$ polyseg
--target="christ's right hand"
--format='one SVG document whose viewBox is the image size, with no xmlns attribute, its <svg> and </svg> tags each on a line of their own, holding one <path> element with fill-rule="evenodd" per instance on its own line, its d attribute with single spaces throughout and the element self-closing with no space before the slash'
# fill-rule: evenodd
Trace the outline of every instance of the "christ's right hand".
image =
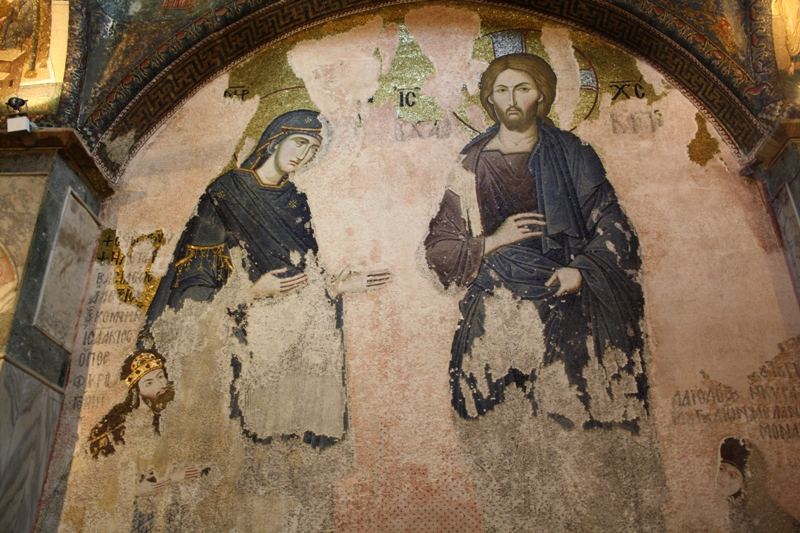
<svg viewBox="0 0 800 533">
<path fill-rule="evenodd" d="M 275 297 L 289 293 L 302 287 L 308 280 L 308 276 L 304 273 L 299 274 L 286 278 L 281 278 L 277 276 L 286 272 L 289 268 L 284 267 L 266 273 L 256 282 L 251 286 L 250 291 L 251 295 L 255 298 Z"/>
<path fill-rule="evenodd" d="M 536 213 L 520 213 L 506 218 L 494 234 L 486 237 L 484 247 L 484 256 L 488 255 L 501 247 L 516 243 L 529 238 L 543 235 L 542 228 L 547 225 L 544 219 L 544 215 Z"/>
</svg>

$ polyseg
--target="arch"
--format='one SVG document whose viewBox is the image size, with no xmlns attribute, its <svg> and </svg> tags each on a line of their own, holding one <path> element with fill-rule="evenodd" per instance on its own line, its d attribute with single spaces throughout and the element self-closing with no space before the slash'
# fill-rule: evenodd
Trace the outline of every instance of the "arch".
<svg viewBox="0 0 800 533">
<path fill-rule="evenodd" d="M 178 106 L 216 76 L 264 48 L 305 29 L 347 16 L 379 9 L 386 6 L 412 3 L 419 0 L 389 0 L 382 2 L 366 0 L 286 0 L 261 8 L 249 0 L 232 0 L 222 6 L 205 14 L 168 39 L 130 72 L 91 113 L 79 129 L 93 148 L 92 152 L 98 164 L 112 182 L 117 182 L 127 163 L 155 129 L 171 116 Z M 619 7 L 597 0 L 479 0 L 474 3 L 521 11 L 555 21 L 598 36 L 648 62 L 684 93 L 709 119 L 734 152 L 743 160 L 750 158 L 767 133 L 768 126 L 756 117 L 760 105 L 747 101 L 748 96 L 761 96 L 768 84 L 719 57 L 714 71 L 693 52 L 643 19 Z M 123 138 L 127 157 L 119 159 L 119 148 L 112 151 L 110 143 Z M 759 22 L 759 15 L 752 7 L 749 14 L 751 21 Z M 707 41 L 701 50 L 709 50 Z"/>
</svg>

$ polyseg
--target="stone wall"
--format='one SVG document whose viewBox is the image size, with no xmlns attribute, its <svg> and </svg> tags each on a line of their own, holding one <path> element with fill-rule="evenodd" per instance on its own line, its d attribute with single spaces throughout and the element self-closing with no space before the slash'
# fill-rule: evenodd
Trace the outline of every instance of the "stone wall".
<svg viewBox="0 0 800 533">
<path fill-rule="evenodd" d="M 0 204 L 0 240 L 2 247 L 0 276 L 0 422 L 0 529 L 10 531 L 31 531 L 35 522 L 62 406 L 70 356 L 77 331 L 79 314 L 86 289 L 88 272 L 96 243 L 100 202 L 91 188 L 70 166 L 55 148 L 41 150 L 5 150 L 0 153 L 0 187 L 3 192 Z"/>
</svg>

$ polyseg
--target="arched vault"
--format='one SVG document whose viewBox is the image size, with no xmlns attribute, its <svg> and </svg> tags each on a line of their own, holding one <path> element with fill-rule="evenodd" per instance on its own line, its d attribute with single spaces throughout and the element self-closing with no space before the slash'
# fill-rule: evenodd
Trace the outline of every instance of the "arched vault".
<svg viewBox="0 0 800 533">
<path fill-rule="evenodd" d="M 695 1 L 661 0 L 481 0 L 480 4 L 522 11 L 585 30 L 624 49 L 649 63 L 675 85 L 705 114 L 733 150 L 745 161 L 750 160 L 777 120 L 781 98 L 772 37 L 770 0 L 741 0 L 734 13 L 718 13 L 702 18 Z M 82 79 L 89 54 L 81 32 L 91 23 L 87 8 L 73 5 L 68 81 L 62 100 L 60 114 L 81 132 L 106 176 L 116 183 L 129 160 L 149 136 L 175 109 L 208 81 L 259 50 L 304 29 L 357 13 L 363 13 L 391 5 L 413 3 L 406 0 L 286 0 L 272 3 L 262 0 L 231 0 L 198 16 L 160 43 L 154 43 L 149 53 L 107 85 L 92 88 L 102 96 L 89 103 L 80 97 Z M 738 44 L 724 38 L 723 18 L 740 36 Z M 109 147 L 116 139 L 124 139 L 127 156 Z M 729 3 L 719 3 L 719 9 L 730 9 Z"/>
</svg>

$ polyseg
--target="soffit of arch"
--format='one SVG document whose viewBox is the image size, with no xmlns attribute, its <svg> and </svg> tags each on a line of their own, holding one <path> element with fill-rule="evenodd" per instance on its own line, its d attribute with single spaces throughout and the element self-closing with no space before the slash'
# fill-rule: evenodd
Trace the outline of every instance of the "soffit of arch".
<svg viewBox="0 0 800 533">
<path fill-rule="evenodd" d="M 59 113 L 80 131 L 109 180 L 116 183 L 128 160 L 152 133 L 182 103 L 206 83 L 255 52 L 290 35 L 331 20 L 392 5 L 414 3 L 407 0 L 343 0 L 334 3 L 317 0 L 289 0 L 268 4 L 260 0 L 163 0 L 167 3 L 210 8 L 202 13 L 186 11 L 184 19 L 128 21 L 130 31 L 146 31 L 149 23 L 176 30 L 133 62 L 115 58 L 111 49 L 103 61 L 122 67 L 98 77 L 98 54 L 91 55 L 78 38 L 92 23 L 85 11 L 73 17 L 68 75 Z M 751 159 L 780 115 L 782 96 L 773 43 L 771 0 L 754 0 L 749 7 L 730 8 L 731 3 L 718 0 L 617 0 L 610 2 L 599 0 L 483 0 L 475 3 L 523 11 L 593 33 L 647 61 L 678 87 L 704 113 L 743 161 Z M 86 82 L 97 80 L 89 95 L 69 74 Z M 104 46 L 96 38 L 93 46 Z M 72 5 L 73 13 L 82 8 Z"/>
</svg>

